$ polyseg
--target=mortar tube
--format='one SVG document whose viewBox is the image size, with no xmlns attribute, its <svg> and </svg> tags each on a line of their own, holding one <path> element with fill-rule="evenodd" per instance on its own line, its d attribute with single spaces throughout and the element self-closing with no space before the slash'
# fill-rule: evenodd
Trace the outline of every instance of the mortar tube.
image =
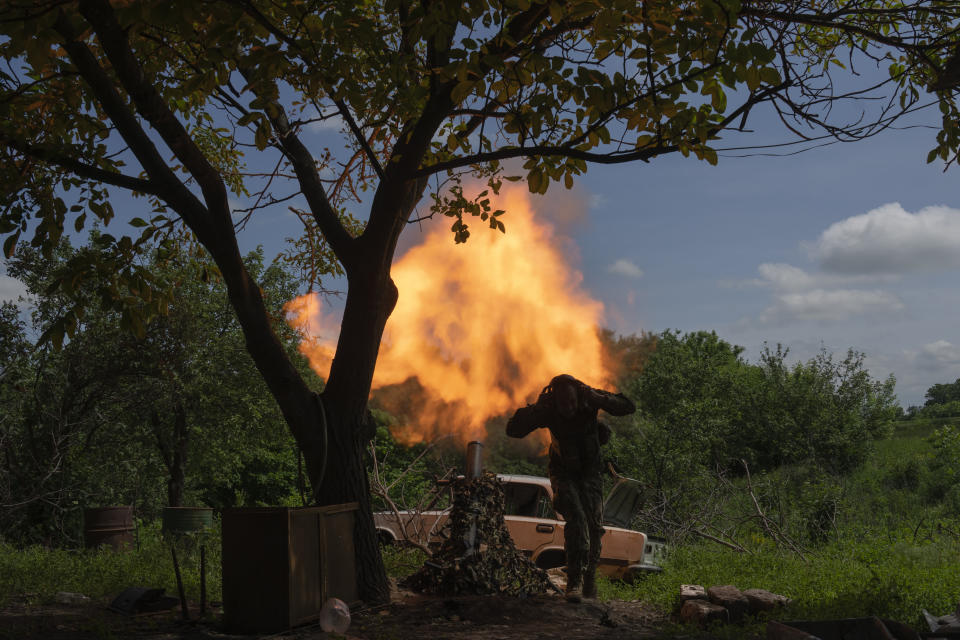
<svg viewBox="0 0 960 640">
<path fill-rule="evenodd" d="M 468 480 L 475 480 L 481 477 L 483 469 L 482 466 L 482 452 L 483 444 L 478 441 L 470 441 L 467 446 L 465 477 Z M 475 554 L 477 550 L 477 528 L 476 519 L 478 514 L 475 512 L 470 515 L 471 520 L 470 525 L 464 539 L 465 553 L 457 560 L 459 561 L 469 557 Z"/>
<path fill-rule="evenodd" d="M 483 472 L 482 457 L 482 452 L 483 444 L 479 441 L 470 441 L 467 446 L 465 477 L 470 480 L 474 480 L 480 478 Z"/>
</svg>

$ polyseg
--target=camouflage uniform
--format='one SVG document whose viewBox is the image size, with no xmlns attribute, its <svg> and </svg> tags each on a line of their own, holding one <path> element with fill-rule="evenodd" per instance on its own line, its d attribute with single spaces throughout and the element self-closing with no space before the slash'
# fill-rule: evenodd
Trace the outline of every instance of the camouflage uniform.
<svg viewBox="0 0 960 640">
<path fill-rule="evenodd" d="M 518 409 L 508 422 L 506 432 L 509 436 L 522 438 L 537 428 L 544 427 L 550 430 L 552 440 L 549 453 L 549 473 L 554 495 L 554 507 L 566 520 L 564 529 L 568 584 L 578 590 L 585 576 L 590 592 L 601 551 L 601 539 L 604 532 L 602 510 L 602 461 L 599 448 L 609 441 L 610 428 L 596 418 L 598 410 L 602 409 L 613 415 L 626 415 L 635 411 L 635 405 L 625 396 L 592 389 L 569 375 L 556 376 L 534 404 Z M 577 391 L 576 411 L 566 418 L 557 410 L 555 398 L 557 385 L 572 385 Z"/>
</svg>

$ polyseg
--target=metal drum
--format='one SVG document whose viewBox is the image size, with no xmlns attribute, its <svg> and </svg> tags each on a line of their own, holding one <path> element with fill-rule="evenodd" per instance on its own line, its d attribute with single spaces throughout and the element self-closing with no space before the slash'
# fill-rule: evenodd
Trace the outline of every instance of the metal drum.
<svg viewBox="0 0 960 640">
<path fill-rule="evenodd" d="M 96 548 L 102 546 L 109 546 L 115 550 L 120 550 L 126 547 L 133 547 L 134 541 L 133 506 L 112 506 L 108 507 L 90 508 L 84 509 L 84 544 L 86 548 Z"/>
<path fill-rule="evenodd" d="M 182 534 L 198 532 L 213 526 L 213 509 L 200 507 L 168 507 L 163 509 L 162 518 L 162 528 L 165 533 Z"/>
</svg>

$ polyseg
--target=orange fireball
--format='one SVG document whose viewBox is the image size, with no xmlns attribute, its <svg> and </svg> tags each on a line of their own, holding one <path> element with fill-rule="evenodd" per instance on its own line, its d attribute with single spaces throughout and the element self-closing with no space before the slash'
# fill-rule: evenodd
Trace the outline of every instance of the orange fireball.
<svg viewBox="0 0 960 640">
<path fill-rule="evenodd" d="M 535 217 L 529 196 L 523 188 L 504 188 L 494 206 L 505 210 L 506 234 L 476 227 L 466 244 L 456 245 L 446 225 L 433 225 L 421 243 L 408 251 L 393 264 L 392 276 L 399 290 L 399 301 L 387 324 L 374 377 L 374 388 L 400 384 L 416 377 L 418 392 L 416 419 L 396 429 L 394 435 L 405 443 L 429 441 L 453 433 L 464 441 L 484 438 L 486 421 L 535 400 L 542 387 L 557 373 L 568 373 L 594 386 L 604 386 L 609 379 L 598 331 L 603 319 L 603 305 L 582 289 L 582 275 L 570 266 L 567 255 L 549 223 Z M 320 376 L 328 374 L 337 336 L 328 317 L 321 313 L 317 294 L 307 294 L 287 304 L 290 321 L 306 336 L 300 348 Z"/>
</svg>

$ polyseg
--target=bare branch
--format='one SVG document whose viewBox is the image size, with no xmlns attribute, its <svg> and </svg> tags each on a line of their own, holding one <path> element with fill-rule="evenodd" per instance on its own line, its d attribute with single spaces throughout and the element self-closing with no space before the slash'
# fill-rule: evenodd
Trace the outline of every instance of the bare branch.
<svg viewBox="0 0 960 640">
<path fill-rule="evenodd" d="M 345 101 L 341 99 L 335 101 L 341 115 L 348 125 L 356 140 L 366 154 L 378 177 L 382 180 L 384 176 L 382 167 L 375 153 L 355 121 Z"/>
</svg>

